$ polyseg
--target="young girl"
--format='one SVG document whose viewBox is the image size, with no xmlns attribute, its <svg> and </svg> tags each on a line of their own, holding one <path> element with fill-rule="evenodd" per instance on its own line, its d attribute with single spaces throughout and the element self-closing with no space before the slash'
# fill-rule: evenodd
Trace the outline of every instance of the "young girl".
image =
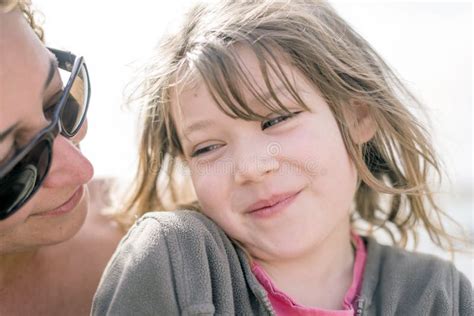
<svg viewBox="0 0 474 316">
<path fill-rule="evenodd" d="M 431 168 L 439 174 L 438 162 L 424 129 L 406 108 L 416 101 L 372 48 L 324 1 L 290 1 L 219 1 L 213 4 L 200 4 L 189 12 L 181 29 L 164 40 L 143 84 L 146 103 L 137 186 L 123 216 L 125 224 L 149 210 L 169 210 L 178 207 L 198 210 L 152 213 L 143 216 L 123 240 L 104 275 L 93 305 L 93 315 L 255 314 L 304 315 L 472 315 L 472 290 L 468 279 L 450 263 L 428 255 L 414 254 L 402 249 L 421 224 L 436 245 L 450 250 L 451 240 L 439 220 L 443 214 L 434 201 L 428 182 Z M 394 243 L 392 247 L 380 245 L 372 236 L 376 228 L 385 231 Z M 187 178 L 191 180 L 196 200 L 188 200 Z"/>
</svg>

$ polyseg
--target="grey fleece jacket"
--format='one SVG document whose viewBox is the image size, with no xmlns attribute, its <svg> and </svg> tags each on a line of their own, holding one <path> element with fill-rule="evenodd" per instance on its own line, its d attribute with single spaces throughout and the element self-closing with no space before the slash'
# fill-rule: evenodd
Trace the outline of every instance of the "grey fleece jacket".
<svg viewBox="0 0 474 316">
<path fill-rule="evenodd" d="M 223 231 L 204 215 L 190 211 L 148 213 L 138 221 L 121 242 L 106 269 L 94 298 L 92 315 L 257 315 L 275 315 L 265 291 L 253 275 L 244 252 L 233 244 Z M 393 247 L 380 245 L 373 238 L 364 238 L 368 253 L 361 293 L 357 303 L 356 315 L 470 315 L 474 315 L 472 287 L 468 279 L 450 263 L 429 255 L 417 254 Z"/>
</svg>

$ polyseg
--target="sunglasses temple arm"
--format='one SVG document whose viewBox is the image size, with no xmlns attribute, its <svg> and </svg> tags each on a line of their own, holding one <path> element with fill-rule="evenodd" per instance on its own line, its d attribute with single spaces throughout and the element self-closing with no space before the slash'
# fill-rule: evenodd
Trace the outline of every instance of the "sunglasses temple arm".
<svg viewBox="0 0 474 316">
<path fill-rule="evenodd" d="M 76 56 L 70 52 L 68 51 L 64 51 L 48 47 L 48 48 L 56 57 L 58 61 L 58 64 L 59 68 L 66 70 L 70 72 L 72 70 Z"/>
</svg>

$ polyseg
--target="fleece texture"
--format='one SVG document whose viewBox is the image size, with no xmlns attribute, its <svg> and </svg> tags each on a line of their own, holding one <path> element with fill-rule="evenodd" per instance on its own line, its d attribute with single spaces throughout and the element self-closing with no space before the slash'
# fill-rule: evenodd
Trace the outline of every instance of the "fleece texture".
<svg viewBox="0 0 474 316">
<path fill-rule="evenodd" d="M 95 316 L 111 315 L 115 316 L 126 315 L 275 315 L 265 291 L 252 273 L 246 254 L 241 248 L 234 244 L 216 224 L 202 214 L 191 211 L 155 212 L 145 214 L 131 229 L 121 242 L 106 269 L 94 298 L 91 314 Z M 430 255 L 414 253 L 395 247 L 380 245 L 372 238 L 363 237 L 367 247 L 367 258 L 361 293 L 357 303 L 356 315 L 443 315 L 473 315 L 473 291 L 469 280 L 450 263 Z"/>
</svg>

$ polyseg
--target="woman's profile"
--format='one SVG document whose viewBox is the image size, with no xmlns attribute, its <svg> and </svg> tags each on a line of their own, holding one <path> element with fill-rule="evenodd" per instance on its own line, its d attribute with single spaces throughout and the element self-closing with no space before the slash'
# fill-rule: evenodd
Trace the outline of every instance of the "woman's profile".
<svg viewBox="0 0 474 316">
<path fill-rule="evenodd" d="M 30 1 L 2 0 L 0 4 L 0 246 L 0 315 L 84 315 L 89 313 L 93 295 L 106 264 L 122 235 L 120 231 L 112 221 L 100 215 L 97 210 L 89 210 L 89 198 L 87 186 L 93 175 L 93 167 L 80 150 L 80 143 L 87 133 L 87 114 L 91 88 L 85 58 L 68 52 L 45 47 L 42 41 L 44 31 L 36 24 Z"/>
</svg>

